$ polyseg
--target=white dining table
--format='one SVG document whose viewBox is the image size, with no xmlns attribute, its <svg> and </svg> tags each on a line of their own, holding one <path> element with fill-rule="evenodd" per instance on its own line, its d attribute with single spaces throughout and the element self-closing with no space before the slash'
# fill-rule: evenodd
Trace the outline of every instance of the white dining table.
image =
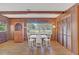
<svg viewBox="0 0 79 59">
<path fill-rule="evenodd" d="M 35 46 L 43 46 L 43 44 L 46 44 L 47 45 L 48 40 L 49 42 L 48 36 L 44 34 L 43 36 L 43 34 L 41 35 L 36 34 L 38 35 L 33 34 L 35 35 L 30 35 L 30 39 L 31 43 L 34 43 L 31 45 L 35 44 Z M 36 42 L 33 42 L 34 41 Z M 43 42 L 44 41 L 46 42 Z"/>
</svg>

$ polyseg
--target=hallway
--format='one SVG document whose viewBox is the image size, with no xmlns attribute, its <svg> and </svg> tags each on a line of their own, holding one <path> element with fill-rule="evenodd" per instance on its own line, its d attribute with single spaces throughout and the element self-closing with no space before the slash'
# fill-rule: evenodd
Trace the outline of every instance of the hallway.
<svg viewBox="0 0 79 59">
<path fill-rule="evenodd" d="M 59 43 L 57 43 L 56 41 L 52 41 L 52 43 L 51 43 L 51 47 L 48 48 L 48 49 L 45 49 L 44 51 L 41 52 L 41 49 L 40 48 L 36 48 L 36 50 L 34 50 L 34 53 L 33 50 L 30 49 L 30 48 L 28 48 L 27 42 L 25 41 L 24 43 L 15 43 L 13 41 L 10 41 L 0 44 L 0 55 L 40 55 L 41 54 L 41 55 L 72 55 L 73 53 L 72 53 L 70 51 L 63 47 L 63 46 L 60 45 Z M 44 51 L 45 51 L 45 52 Z M 44 52 L 44 53 L 43 52 Z"/>
</svg>

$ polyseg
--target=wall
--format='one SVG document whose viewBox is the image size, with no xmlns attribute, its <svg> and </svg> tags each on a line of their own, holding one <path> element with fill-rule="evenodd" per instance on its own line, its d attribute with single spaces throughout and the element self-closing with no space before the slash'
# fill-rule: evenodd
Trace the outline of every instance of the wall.
<svg viewBox="0 0 79 59">
<path fill-rule="evenodd" d="M 67 16 L 69 13 L 71 16 L 71 50 L 74 54 L 78 54 L 79 51 L 77 50 L 79 49 L 78 46 L 79 41 L 77 40 L 79 40 L 78 37 L 78 25 L 79 27 L 78 22 L 79 19 L 78 18 L 78 13 L 79 9 L 78 11 L 78 5 L 77 4 L 75 5 L 68 10 L 62 15 L 61 15 L 57 18 L 57 22 L 61 21 L 63 17 Z"/>
<path fill-rule="evenodd" d="M 50 23 L 56 26 L 52 31 L 53 35 L 52 33 L 52 38 L 50 39 L 55 40 L 57 40 L 57 19 L 52 19 L 48 21 L 50 22 L 48 23 Z"/>
<path fill-rule="evenodd" d="M 25 24 L 25 26 L 28 21 L 35 22 L 33 21 L 38 22 L 47 22 L 52 24 L 56 26 L 57 26 L 56 23 L 56 19 L 48 18 L 9 18 L 10 26 L 11 27 L 12 22 L 15 21 L 19 20 L 20 21 L 24 21 Z M 57 36 L 56 32 L 57 34 L 57 29 L 55 29 L 57 28 L 53 29 L 53 33 L 51 39 L 52 40 L 57 40 Z M 12 39 L 13 38 L 12 31 L 11 29 L 10 32 L 11 30 L 10 35 L 11 33 L 10 39 Z M 26 37 L 24 37 L 25 39 L 26 41 L 27 39 L 26 35 L 27 36 L 26 32 L 24 36 Z M 25 28 L 25 30 L 26 30 L 26 29 Z"/>
</svg>

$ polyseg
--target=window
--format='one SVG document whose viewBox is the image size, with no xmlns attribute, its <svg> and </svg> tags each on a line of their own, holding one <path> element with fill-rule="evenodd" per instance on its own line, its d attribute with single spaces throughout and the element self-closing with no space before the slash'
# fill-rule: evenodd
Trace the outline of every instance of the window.
<svg viewBox="0 0 79 59">
<path fill-rule="evenodd" d="M 0 23 L 0 32 L 5 32 L 7 29 L 7 25 L 5 23 L 1 22 Z"/>
<path fill-rule="evenodd" d="M 37 34 L 52 34 L 52 26 L 53 28 L 52 24 L 46 23 L 27 23 L 27 27 L 28 33 Z"/>
<path fill-rule="evenodd" d="M 20 31 L 22 29 L 22 25 L 19 23 L 18 22 L 15 26 L 15 31 Z"/>
</svg>

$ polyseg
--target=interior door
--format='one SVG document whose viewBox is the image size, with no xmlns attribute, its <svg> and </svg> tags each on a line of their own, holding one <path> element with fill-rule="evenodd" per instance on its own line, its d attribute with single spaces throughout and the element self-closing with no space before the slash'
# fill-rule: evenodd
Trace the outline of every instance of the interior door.
<svg viewBox="0 0 79 59">
<path fill-rule="evenodd" d="M 15 41 L 13 42 L 18 42 L 19 43 L 24 41 L 24 22 L 17 20 L 19 21 L 13 21 L 11 22 L 12 26 L 12 29 L 11 27 L 12 30 L 11 29 L 12 34 L 13 37 L 11 38 Z"/>
<path fill-rule="evenodd" d="M 59 40 L 58 41 L 61 45 L 62 43 L 62 22 L 59 22 L 58 26 L 59 28 L 58 32 L 59 30 L 58 34 L 58 38 Z"/>
</svg>

